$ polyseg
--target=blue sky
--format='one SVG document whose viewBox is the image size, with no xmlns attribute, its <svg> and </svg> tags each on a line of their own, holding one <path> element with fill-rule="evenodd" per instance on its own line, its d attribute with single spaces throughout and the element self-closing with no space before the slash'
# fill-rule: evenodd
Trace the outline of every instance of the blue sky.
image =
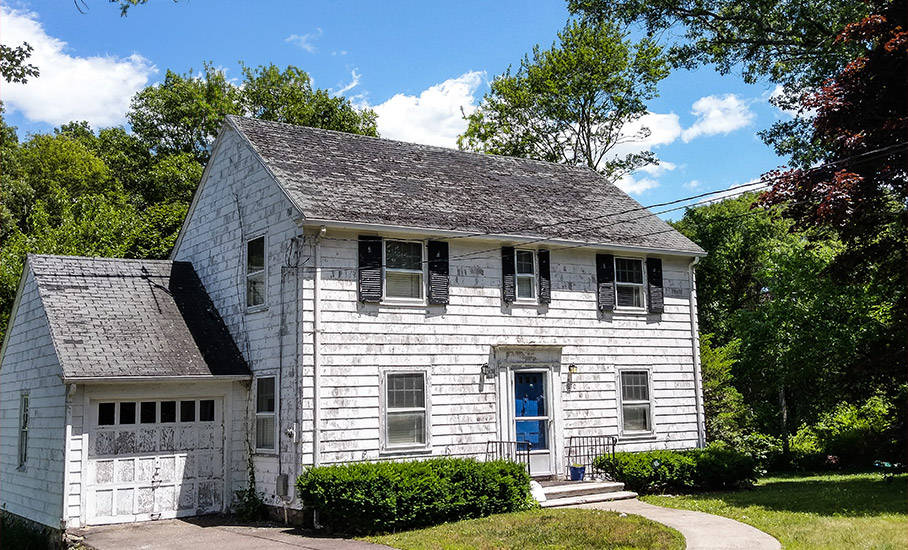
<svg viewBox="0 0 908 550">
<path fill-rule="evenodd" d="M 451 147 L 465 127 L 460 111 L 471 112 L 480 102 L 490 80 L 518 61 L 537 44 L 549 48 L 569 16 L 563 0 L 416 2 L 343 1 L 338 2 L 223 0 L 153 0 L 120 18 L 118 7 L 103 0 L 77 0 L 84 14 L 69 0 L 4 0 L 0 6 L 0 42 L 14 46 L 26 39 L 35 49 L 32 60 L 43 73 L 24 86 L 5 84 L 0 90 L 8 123 L 18 127 L 21 139 L 31 132 L 44 132 L 71 120 L 87 120 L 96 128 L 124 124 L 130 97 L 138 90 L 162 80 L 167 69 L 185 73 L 207 62 L 225 70 L 229 78 L 240 78 L 239 60 L 250 66 L 273 63 L 282 68 L 293 64 L 309 73 L 317 87 L 330 90 L 377 111 L 379 131 L 383 137 Z M 783 163 L 755 134 L 786 114 L 767 103 L 774 85 L 746 85 L 736 76 L 720 76 L 708 67 L 692 72 L 679 70 L 660 84 L 660 97 L 650 103 L 645 123 L 652 131 L 651 139 L 632 148 L 650 148 L 662 161 L 659 167 L 640 171 L 617 183 L 643 204 L 653 204 L 748 182 Z"/>
</svg>

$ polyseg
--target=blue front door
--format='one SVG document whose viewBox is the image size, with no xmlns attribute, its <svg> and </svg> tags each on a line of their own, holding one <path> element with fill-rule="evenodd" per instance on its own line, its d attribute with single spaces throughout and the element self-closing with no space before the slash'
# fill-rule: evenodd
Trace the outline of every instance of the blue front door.
<svg viewBox="0 0 908 550">
<path fill-rule="evenodd" d="M 514 376 L 514 411 L 516 440 L 528 442 L 531 447 L 531 451 L 541 451 L 549 449 L 548 433 L 549 427 L 549 407 L 547 402 L 546 379 L 546 372 L 525 372 L 515 371 Z"/>
</svg>

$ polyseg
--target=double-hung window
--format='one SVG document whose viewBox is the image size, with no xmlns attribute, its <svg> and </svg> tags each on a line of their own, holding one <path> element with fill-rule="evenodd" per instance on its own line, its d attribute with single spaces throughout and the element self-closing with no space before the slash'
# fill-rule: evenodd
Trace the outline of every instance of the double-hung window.
<svg viewBox="0 0 908 550">
<path fill-rule="evenodd" d="M 256 389 L 255 438 L 257 451 L 273 451 L 277 448 L 275 444 L 276 436 L 276 407 L 275 378 L 271 377 L 257 378 Z"/>
<path fill-rule="evenodd" d="M 384 440 L 386 449 L 405 448 L 420 448 L 427 446 L 427 420 L 426 377 L 425 373 L 390 373 L 385 373 L 385 401 Z"/>
<path fill-rule="evenodd" d="M 251 308 L 264 305 L 266 301 L 265 240 L 264 235 L 247 241 L 246 252 L 246 284 L 247 308 Z"/>
<path fill-rule="evenodd" d="M 507 303 L 515 302 L 547 304 L 551 302 L 551 282 L 550 255 L 548 250 L 518 249 L 509 245 L 501 248 L 502 256 L 502 299 Z"/>
<path fill-rule="evenodd" d="M 617 302 L 617 307 L 640 308 L 644 308 L 644 290 L 643 263 L 642 259 L 615 258 L 615 286 Z"/>
<path fill-rule="evenodd" d="M 515 249 L 515 256 L 516 299 L 520 300 L 532 300 L 536 298 L 536 271 L 535 252 L 531 250 L 527 250 Z"/>
<path fill-rule="evenodd" d="M 629 435 L 651 433 L 653 429 L 652 424 L 652 402 L 649 370 L 622 370 L 619 374 L 622 427 L 622 434 Z"/>
<path fill-rule="evenodd" d="M 18 445 L 18 457 L 19 469 L 25 469 L 27 460 L 28 435 L 29 415 L 29 395 L 25 393 L 20 396 L 20 419 Z"/>
<path fill-rule="evenodd" d="M 401 299 L 424 300 L 424 247 L 422 242 L 418 241 L 392 240 L 384 240 L 384 258 L 385 298 Z"/>
</svg>

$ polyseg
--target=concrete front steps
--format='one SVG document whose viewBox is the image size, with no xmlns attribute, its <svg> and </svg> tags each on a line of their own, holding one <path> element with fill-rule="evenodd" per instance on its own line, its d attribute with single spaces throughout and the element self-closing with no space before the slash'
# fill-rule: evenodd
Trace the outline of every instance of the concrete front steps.
<svg viewBox="0 0 908 550">
<path fill-rule="evenodd" d="M 573 506 L 581 504 L 619 500 L 637 498 L 637 493 L 623 490 L 625 484 L 616 482 L 598 482 L 594 481 L 584 482 L 574 482 L 566 481 L 555 484 L 543 484 L 543 491 L 547 499 L 539 504 L 544 508 Z"/>
</svg>

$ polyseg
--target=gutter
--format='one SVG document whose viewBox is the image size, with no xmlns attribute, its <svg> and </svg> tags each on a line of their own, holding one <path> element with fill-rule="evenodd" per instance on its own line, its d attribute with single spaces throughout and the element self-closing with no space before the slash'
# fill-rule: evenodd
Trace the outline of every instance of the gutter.
<svg viewBox="0 0 908 550">
<path fill-rule="evenodd" d="M 699 348 L 699 339 L 696 300 L 696 287 L 695 266 L 699 263 L 700 257 L 697 255 L 689 265 L 690 298 L 689 303 L 691 334 L 692 335 L 691 342 L 694 373 L 695 398 L 697 433 L 697 444 L 698 448 L 702 448 L 706 446 L 705 425 L 705 412 L 703 409 L 703 402 L 701 372 L 701 366 Z"/>
<path fill-rule="evenodd" d="M 705 251 L 669 249 L 618 244 L 546 238 L 535 236 L 485 233 L 457 230 L 448 230 L 408 226 L 402 226 L 323 219 L 301 218 L 296 221 L 299 227 L 310 226 L 387 234 L 395 234 L 425 237 L 454 238 L 513 243 L 525 243 L 570 248 L 588 248 L 602 250 L 624 251 L 667 256 L 698 257 L 707 255 Z"/>
<path fill-rule="evenodd" d="M 66 376 L 62 378 L 64 383 L 93 383 L 100 384 L 138 382 L 136 383 L 157 382 L 180 383 L 205 381 L 214 382 L 223 381 L 227 382 L 232 381 L 248 381 L 252 380 L 252 375 L 178 375 L 156 376 L 152 375 L 150 376 L 127 376 L 105 377 L 72 377 Z"/>
</svg>

